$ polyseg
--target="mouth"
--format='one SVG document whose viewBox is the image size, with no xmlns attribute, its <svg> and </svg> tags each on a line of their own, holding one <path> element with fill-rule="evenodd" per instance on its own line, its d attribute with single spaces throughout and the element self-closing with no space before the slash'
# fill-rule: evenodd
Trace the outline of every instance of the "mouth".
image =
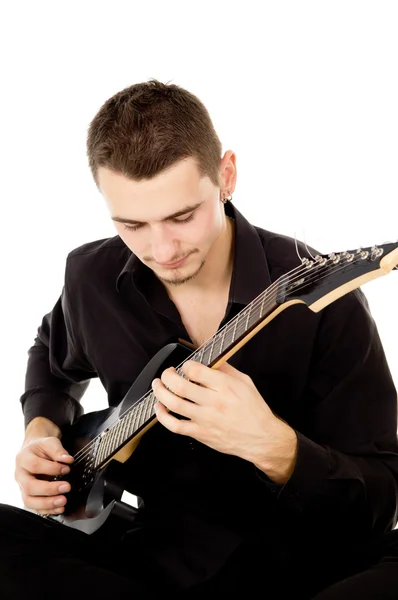
<svg viewBox="0 0 398 600">
<path fill-rule="evenodd" d="M 173 263 L 169 263 L 161 264 L 159 265 L 164 268 L 171 269 L 177 268 L 181 266 L 187 260 L 188 256 L 187 256 L 182 259 Z"/>
</svg>

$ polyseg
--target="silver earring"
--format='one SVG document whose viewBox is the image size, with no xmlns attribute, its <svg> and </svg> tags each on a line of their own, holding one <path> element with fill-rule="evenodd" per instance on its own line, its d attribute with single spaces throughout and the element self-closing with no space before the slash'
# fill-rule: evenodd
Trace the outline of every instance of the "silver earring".
<svg viewBox="0 0 398 600">
<path fill-rule="evenodd" d="M 230 194 L 227 190 L 227 194 L 230 196 L 221 199 L 222 203 L 224 204 L 228 201 L 232 202 L 232 194 Z"/>
</svg>

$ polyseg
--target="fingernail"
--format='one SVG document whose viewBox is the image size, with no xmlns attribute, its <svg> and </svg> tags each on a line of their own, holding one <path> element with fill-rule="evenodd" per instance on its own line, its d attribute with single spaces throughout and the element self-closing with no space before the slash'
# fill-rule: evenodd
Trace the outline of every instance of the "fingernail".
<svg viewBox="0 0 398 600">
<path fill-rule="evenodd" d="M 60 485 L 58 489 L 60 493 L 63 493 L 69 491 L 69 489 L 70 489 L 68 484 L 63 484 L 61 485 Z"/>
<path fill-rule="evenodd" d="M 61 457 L 59 458 L 63 459 L 68 458 L 66 459 L 71 458 L 73 457 L 68 454 L 63 454 L 59 456 Z"/>
<path fill-rule="evenodd" d="M 65 499 L 60 498 L 62 499 L 58 499 L 53 502 L 53 505 L 56 506 L 63 506 L 65 503 Z"/>
<path fill-rule="evenodd" d="M 62 467 L 61 472 L 63 475 L 68 473 L 70 472 L 70 468 L 66 466 L 64 467 Z"/>
</svg>

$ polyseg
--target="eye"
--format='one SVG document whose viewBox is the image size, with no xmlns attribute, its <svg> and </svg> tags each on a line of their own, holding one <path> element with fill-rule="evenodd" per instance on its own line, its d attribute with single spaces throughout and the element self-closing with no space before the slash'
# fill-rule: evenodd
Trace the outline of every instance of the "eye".
<svg viewBox="0 0 398 600">
<path fill-rule="evenodd" d="M 187 223 L 193 220 L 194 216 L 194 213 L 190 213 L 192 214 L 188 217 L 183 219 L 174 219 L 174 222 L 179 223 Z"/>
<path fill-rule="evenodd" d="M 178 223 L 182 224 L 187 223 L 193 220 L 194 218 L 194 213 L 191 213 L 189 216 L 183 219 L 179 218 L 181 219 L 176 218 L 172 220 L 174 223 Z M 123 225 L 124 225 L 125 230 L 134 231 L 136 231 L 142 227 L 142 225 L 128 225 L 124 223 Z"/>
<path fill-rule="evenodd" d="M 135 231 L 139 229 L 141 226 L 142 225 L 131 226 L 133 225 L 128 226 L 130 225 L 122 224 L 124 225 L 124 229 L 131 231 Z"/>
</svg>

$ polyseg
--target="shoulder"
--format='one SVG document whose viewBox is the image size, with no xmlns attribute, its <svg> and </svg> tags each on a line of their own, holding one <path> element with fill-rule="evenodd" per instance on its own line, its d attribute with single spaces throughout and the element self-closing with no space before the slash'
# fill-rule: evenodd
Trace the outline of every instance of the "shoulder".
<svg viewBox="0 0 398 600">
<path fill-rule="evenodd" d="M 301 241 L 286 235 L 266 230 L 255 225 L 254 227 L 260 239 L 269 268 L 272 281 L 274 281 L 281 275 L 297 267 L 301 262 L 301 258 L 311 258 L 311 254 L 314 256 L 321 253 L 320 251 L 308 246 Z"/>
<path fill-rule="evenodd" d="M 101 239 L 85 243 L 71 250 L 68 254 L 68 259 L 75 259 L 79 257 L 87 257 L 83 260 L 90 260 L 90 257 L 101 255 L 105 253 L 118 251 L 118 249 L 127 249 L 127 247 L 118 235 L 115 236 Z"/>
<path fill-rule="evenodd" d="M 85 243 L 73 249 L 68 253 L 66 261 L 66 280 L 69 285 L 83 284 L 91 281 L 97 283 L 99 279 L 103 281 L 111 279 L 115 281 L 118 275 L 131 255 L 131 252 L 119 236 L 115 236 Z"/>
</svg>

